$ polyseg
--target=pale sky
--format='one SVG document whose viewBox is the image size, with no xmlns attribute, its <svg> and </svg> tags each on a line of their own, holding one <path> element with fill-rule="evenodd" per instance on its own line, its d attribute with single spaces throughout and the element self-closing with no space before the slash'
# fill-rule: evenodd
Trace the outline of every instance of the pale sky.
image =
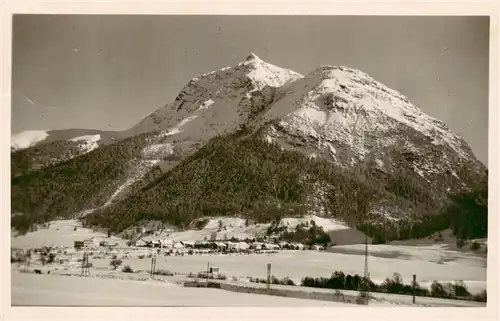
<svg viewBox="0 0 500 321">
<path fill-rule="evenodd" d="M 454 131 L 466 140 L 480 161 L 487 164 L 488 125 L 489 17 L 402 17 L 334 16 L 130 16 L 15 15 L 14 20 L 13 42 L 12 117 L 12 132 L 17 133 L 24 130 L 43 129 L 87 128 L 121 130 L 131 127 L 146 115 L 172 101 L 184 85 L 197 75 L 241 62 L 252 52 L 267 62 L 305 74 L 322 65 L 343 65 L 362 70 L 389 87 L 399 91 L 424 112 L 443 121 Z"/>
</svg>

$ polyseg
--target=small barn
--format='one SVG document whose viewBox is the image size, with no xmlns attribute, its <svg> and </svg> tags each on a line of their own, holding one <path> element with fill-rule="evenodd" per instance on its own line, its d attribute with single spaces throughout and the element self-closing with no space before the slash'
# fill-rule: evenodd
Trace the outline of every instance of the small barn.
<svg viewBox="0 0 500 321">
<path fill-rule="evenodd" d="M 84 246 L 84 241 L 74 241 L 74 248 L 80 250 L 78 249 L 82 249 Z"/>
<path fill-rule="evenodd" d="M 182 245 L 186 248 L 194 248 L 195 246 L 195 242 L 193 241 L 181 241 Z"/>
<path fill-rule="evenodd" d="M 194 248 L 195 247 L 197 249 L 206 249 L 211 247 L 211 243 L 207 241 L 197 241 L 196 240 Z"/>
</svg>

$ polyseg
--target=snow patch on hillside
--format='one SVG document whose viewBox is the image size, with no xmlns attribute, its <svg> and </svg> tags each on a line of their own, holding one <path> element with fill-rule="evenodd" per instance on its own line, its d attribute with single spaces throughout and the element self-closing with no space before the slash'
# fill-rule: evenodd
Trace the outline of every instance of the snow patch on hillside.
<svg viewBox="0 0 500 321">
<path fill-rule="evenodd" d="M 374 225 L 383 225 L 389 222 L 398 222 L 409 219 L 411 215 L 402 211 L 402 210 L 393 204 L 385 205 L 387 204 L 379 204 L 374 206 L 369 212 L 369 215 L 374 219 L 370 222 Z"/>
<path fill-rule="evenodd" d="M 155 165 L 159 163 L 159 160 L 140 160 L 137 164 L 132 166 L 126 179 L 116 190 L 108 200 L 103 206 L 104 207 L 111 205 L 114 201 L 116 199 L 131 186 L 138 181 L 152 169 Z"/>
<path fill-rule="evenodd" d="M 199 110 L 206 109 L 207 109 L 214 104 L 214 100 L 210 99 L 206 101 L 200 105 Z"/>
<path fill-rule="evenodd" d="M 144 240 L 162 239 L 168 239 L 174 241 L 197 241 L 210 240 L 213 236 L 218 240 L 237 238 L 241 240 L 248 238 L 251 239 L 265 236 L 266 232 L 270 225 L 269 223 L 261 224 L 254 224 L 250 223 L 246 227 L 246 220 L 238 217 L 207 217 L 208 222 L 206 226 L 200 230 L 190 229 L 182 231 L 163 231 L 147 237 L 144 237 Z"/>
<path fill-rule="evenodd" d="M 32 130 L 28 131 L 24 131 L 20 133 L 12 135 L 11 140 L 11 150 L 19 150 L 31 147 L 42 141 L 46 139 L 49 135 L 47 131 L 41 130 Z"/>
<path fill-rule="evenodd" d="M 198 117 L 197 115 L 194 115 L 190 116 L 184 119 L 176 125 L 176 128 L 182 128 L 186 123 L 187 125 L 187 123 L 192 121 Z"/>
<path fill-rule="evenodd" d="M 296 226 L 302 224 L 306 224 L 311 227 L 311 221 L 314 221 L 316 226 L 321 226 L 325 232 L 330 231 L 346 229 L 351 228 L 339 220 L 332 218 L 325 218 L 314 215 L 308 215 L 301 218 L 284 218 L 280 220 L 280 226 L 286 226 L 289 231 L 295 230 Z"/>
<path fill-rule="evenodd" d="M 181 133 L 182 131 L 182 129 L 181 128 L 188 123 L 192 121 L 198 117 L 197 115 L 193 115 L 188 117 L 187 117 L 180 121 L 178 124 L 166 131 L 162 131 L 160 134 L 160 137 L 165 137 Z"/>
<path fill-rule="evenodd" d="M 73 142 L 77 142 L 83 154 L 88 153 L 95 149 L 99 147 L 99 146 L 98 142 L 101 140 L 101 136 L 98 134 L 94 135 L 86 135 L 73 138 L 68 140 L 69 141 Z"/>
<path fill-rule="evenodd" d="M 300 74 L 290 70 L 281 68 L 263 61 L 258 57 L 254 54 L 251 54 L 243 64 L 250 67 L 252 70 L 248 73 L 248 77 L 255 82 L 258 86 L 259 90 L 263 89 L 265 86 L 280 87 L 295 80 L 304 77 Z"/>
<path fill-rule="evenodd" d="M 162 144 L 153 144 L 146 147 L 142 150 L 142 153 L 143 157 L 150 158 L 161 158 L 170 156 L 174 153 L 173 150 L 174 145 L 170 143 L 164 143 Z"/>
<path fill-rule="evenodd" d="M 205 227 L 207 229 L 212 229 L 220 227 L 218 226 L 227 227 L 244 227 L 245 223 L 245 219 L 233 217 L 216 217 L 210 219 Z"/>
<path fill-rule="evenodd" d="M 144 238 L 145 240 L 160 239 L 166 238 L 175 241 L 196 241 L 209 240 L 214 236 L 220 240 L 234 237 L 239 239 L 265 237 L 267 231 L 271 223 L 254 223 L 245 219 L 237 217 L 205 217 L 208 221 L 206 225 L 200 230 L 191 229 L 187 230 L 174 232 L 170 231 L 159 232 L 154 235 Z M 306 223 L 310 226 L 311 219 L 315 222 L 317 226 L 321 226 L 326 231 L 330 231 L 349 228 L 345 223 L 333 218 L 325 218 L 314 215 L 307 215 L 301 218 L 283 218 L 280 222 L 279 226 L 286 226 L 291 232 L 298 224 Z"/>
</svg>

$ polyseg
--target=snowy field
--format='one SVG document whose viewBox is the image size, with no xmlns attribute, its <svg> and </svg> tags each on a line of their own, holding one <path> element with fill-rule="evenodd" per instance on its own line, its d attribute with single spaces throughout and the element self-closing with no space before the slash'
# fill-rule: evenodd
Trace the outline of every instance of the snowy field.
<svg viewBox="0 0 500 321">
<path fill-rule="evenodd" d="M 266 278 L 268 262 L 272 264 L 272 274 L 280 278 L 289 277 L 297 284 L 305 277 L 328 277 L 336 270 L 351 274 L 364 274 L 364 245 L 347 245 L 330 248 L 329 252 L 307 251 L 283 251 L 276 253 L 261 254 L 201 255 L 167 256 L 157 255 L 156 269 L 169 270 L 177 274 L 184 275 L 205 271 L 208 263 L 213 267 L 218 267 L 221 273 L 226 275 L 228 281 L 249 282 L 248 277 Z M 445 282 L 464 281 L 471 293 L 476 294 L 486 289 L 486 257 L 447 249 L 445 245 L 432 244 L 425 246 L 383 245 L 369 245 L 369 255 L 368 264 L 371 279 L 377 283 L 383 282 L 386 277 L 391 277 L 393 273 L 400 273 L 404 283 L 409 284 L 416 273 L 419 285 L 429 287 L 433 281 Z M 157 249 L 127 247 L 125 240 L 114 237 L 108 238 L 105 234 L 82 228 L 78 222 L 69 220 L 52 222 L 49 228 L 11 238 L 13 248 L 35 248 L 45 246 L 65 247 L 57 251 L 55 263 L 45 266 L 43 270 L 51 270 L 51 274 L 68 273 L 78 273 L 81 264 L 77 261 L 83 256 L 72 249 L 74 241 L 94 237 L 112 244 L 118 244 L 117 248 L 110 250 L 103 248 L 94 250 L 90 257 L 90 262 L 94 265 L 92 274 L 106 273 L 123 274 L 120 269 L 127 264 L 135 271 L 142 270 L 141 274 L 147 275 L 151 262 L 147 255 L 156 253 Z M 47 301 L 50 297 L 58 303 L 59 290 L 51 288 L 58 285 L 47 284 L 42 281 L 33 283 L 33 291 L 29 290 L 30 284 L 13 276 L 13 295 L 26 296 L 27 305 L 47 290 Z M 172 232 L 169 238 L 178 239 L 187 239 L 195 232 L 202 233 L 217 228 L 219 221 L 215 218 L 201 231 Z M 113 272 L 110 267 L 110 261 L 113 255 L 117 255 L 123 262 L 121 267 Z M 229 218 L 222 223 L 229 228 L 240 228 L 244 222 Z M 40 263 L 33 257 L 30 267 L 35 269 Z M 97 279 L 89 282 L 118 282 L 122 281 Z M 320 222 L 325 225 L 329 224 L 335 229 L 333 222 Z M 23 278 L 40 277 L 23 274 Z M 192 289 L 180 289 L 190 294 Z M 141 282 L 138 286 L 148 287 Z M 297 223 L 289 221 L 290 226 Z M 229 297 L 235 293 L 228 293 Z M 141 259 L 142 254 L 147 256 Z M 34 294 L 21 294 L 30 292 Z M 100 296 L 96 295 L 93 300 Z"/>
<path fill-rule="evenodd" d="M 266 278 L 267 264 L 272 263 L 272 274 L 280 278 L 289 277 L 298 285 L 304 276 L 317 277 L 329 277 L 334 271 L 338 270 L 351 275 L 355 274 L 364 275 L 364 255 L 306 251 L 284 251 L 277 253 L 264 254 L 200 255 L 168 256 L 157 255 L 156 270 L 167 270 L 179 274 L 197 273 L 206 270 L 208 262 L 212 267 L 218 267 L 222 273 L 229 279 L 236 279 L 248 282 L 249 277 Z M 435 261 L 436 249 L 418 249 L 408 248 L 405 256 L 401 258 L 389 258 L 374 256 L 370 256 L 368 261 L 370 276 L 374 282 L 379 283 L 396 272 L 402 275 L 404 283 L 410 284 L 413 274 L 417 274 L 417 280 L 421 286 L 430 286 L 433 281 L 445 282 L 464 281 L 470 292 L 474 294 L 486 289 L 486 269 L 484 259 L 472 256 L 468 257 L 461 253 L 456 253 L 456 261 L 451 260 L 451 253 L 446 253 L 448 261 Z M 128 265 L 135 271 L 141 270 L 146 271 L 150 270 L 151 259 L 138 257 L 154 252 L 149 249 L 124 248 L 111 251 L 107 254 L 95 251 L 90 257 L 90 261 L 98 271 L 109 271 L 111 257 L 116 254 L 123 261 L 122 266 Z M 55 260 L 64 259 L 64 264 L 45 265 L 45 269 L 55 269 L 78 272 L 80 264 L 76 261 L 81 257 L 81 253 L 75 253 L 69 250 L 67 254 L 58 253 Z M 413 251 L 418 251 L 418 256 L 413 257 L 409 255 Z M 370 246 L 374 251 L 378 250 L 376 246 Z M 30 264 L 34 268 L 38 263 L 34 262 Z M 428 257 L 424 256 L 427 251 Z"/>
<path fill-rule="evenodd" d="M 36 231 L 24 235 L 11 238 L 11 247 L 16 248 L 39 248 L 45 246 L 68 247 L 74 247 L 74 241 L 81 241 L 93 237 L 100 239 L 105 240 L 110 244 L 116 243 L 123 247 L 126 246 L 126 240 L 116 237 L 112 237 L 108 239 L 106 234 L 98 232 L 93 232 L 91 229 L 83 228 L 79 222 L 74 220 L 62 220 L 50 222 L 49 228 L 40 228 Z"/>
<path fill-rule="evenodd" d="M 263 307 L 267 306 L 284 307 L 301 306 L 306 307 L 353 307 L 352 304 L 318 300 L 289 298 L 276 296 L 232 292 L 220 289 L 188 288 L 178 285 L 174 282 L 186 279 L 179 276 L 163 278 L 164 282 L 143 278 L 126 279 L 123 274 L 117 278 L 97 278 L 95 274 L 89 277 L 53 275 L 41 275 L 22 273 L 14 270 L 12 276 L 12 288 L 11 293 L 13 306 L 179 306 L 242 306 Z M 379 307 L 411 306 L 416 307 L 484 307 L 485 303 L 421 297 L 417 298 L 416 304 L 412 304 L 412 296 L 377 293 L 371 293 L 372 299 L 369 305 Z M 272 285 L 273 288 L 286 290 L 294 292 L 330 292 L 334 290 L 278 285 Z M 345 295 L 357 296 L 359 292 L 342 290 Z M 265 288 L 265 284 L 251 283 L 252 287 Z M 225 281 L 216 281 L 226 283 L 244 285 L 243 282 Z"/>
<path fill-rule="evenodd" d="M 159 283 L 152 281 L 142 281 L 114 280 L 92 278 L 44 275 L 24 274 L 14 273 L 12 277 L 12 306 L 22 305 L 27 306 L 244 306 L 263 307 L 267 306 L 294 307 L 302 306 L 313 307 L 352 307 L 351 304 L 302 299 L 297 299 L 263 295 L 238 293 L 215 289 L 196 288 L 187 288 L 168 283 Z"/>
<path fill-rule="evenodd" d="M 239 278 L 252 277 L 266 277 L 268 263 L 272 263 L 272 274 L 280 278 L 288 277 L 298 284 L 304 276 L 319 277 L 328 277 L 336 270 L 342 271 L 347 274 L 355 274 L 364 275 L 364 255 L 307 251 L 287 251 L 272 254 L 226 255 L 157 256 L 157 269 L 166 269 L 176 273 L 195 273 L 206 270 L 207 263 L 218 268 L 229 278 L 234 276 Z M 475 257 L 466 258 L 457 253 L 457 261 L 450 261 L 441 263 L 433 261 L 431 256 L 435 250 L 418 249 L 420 252 L 417 257 L 393 258 L 386 258 L 370 256 L 368 261 L 370 276 L 374 282 L 381 283 L 395 272 L 400 273 L 405 283 L 411 283 L 413 273 L 417 275 L 417 281 L 423 286 L 430 285 L 435 280 L 441 282 L 451 282 L 462 280 L 472 293 L 479 293 L 486 288 L 486 269 L 484 262 Z M 150 260 L 146 258 L 142 259 L 133 256 L 129 259 L 124 259 L 123 264 L 129 264 L 133 269 L 148 270 L 150 266 Z M 109 260 L 99 259 L 91 262 L 97 267 L 109 267 Z M 425 258 L 425 252 L 429 252 L 429 258 Z M 409 248 L 409 252 L 417 250 Z"/>
</svg>

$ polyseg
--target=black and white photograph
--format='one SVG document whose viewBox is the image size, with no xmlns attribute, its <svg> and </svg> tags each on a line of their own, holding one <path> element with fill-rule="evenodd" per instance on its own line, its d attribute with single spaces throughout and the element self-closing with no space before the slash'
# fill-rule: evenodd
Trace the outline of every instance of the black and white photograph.
<svg viewBox="0 0 500 321">
<path fill-rule="evenodd" d="M 10 111 L 10 291 L 12 307 L 336 307 L 349 308 L 394 307 L 487 308 L 488 301 L 488 185 L 491 16 L 485 15 L 220 15 L 62 14 L 22 13 L 12 15 Z"/>
</svg>

